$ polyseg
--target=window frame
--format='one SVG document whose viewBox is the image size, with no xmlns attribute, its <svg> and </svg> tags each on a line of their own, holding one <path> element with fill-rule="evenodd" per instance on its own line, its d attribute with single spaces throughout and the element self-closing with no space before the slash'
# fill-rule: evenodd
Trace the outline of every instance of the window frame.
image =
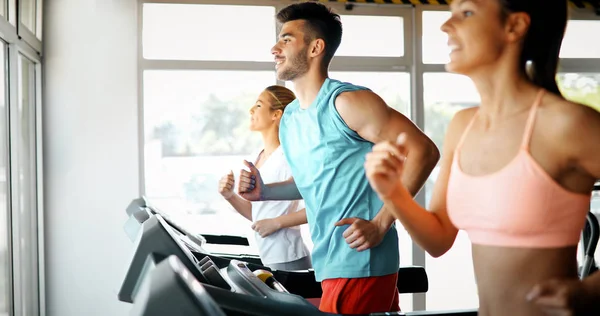
<svg viewBox="0 0 600 316">
<path fill-rule="evenodd" d="M 29 126 L 33 141 L 28 150 L 33 153 L 30 166 L 33 178 L 30 189 L 32 194 L 35 198 L 33 204 L 36 212 L 32 216 L 33 222 L 26 223 L 36 227 L 37 261 L 33 264 L 38 266 L 35 275 L 37 287 L 33 304 L 32 308 L 40 315 L 45 315 L 45 296 L 44 229 L 43 186 L 42 131 L 41 86 L 41 62 L 37 53 L 29 47 L 11 43 L 8 48 L 10 70 L 9 74 L 10 100 L 10 129 L 10 146 L 11 176 L 17 173 L 20 164 L 15 142 L 20 141 L 12 136 L 21 134 L 17 129 L 19 120 L 17 108 L 19 104 L 18 96 L 19 86 L 19 69 L 18 59 L 20 54 L 32 63 L 34 78 L 29 78 L 33 88 L 30 92 L 35 108 L 31 111 L 32 125 Z M 13 315 L 22 315 L 21 307 L 22 301 L 28 299 L 20 294 L 23 285 L 13 280 L 20 280 L 20 275 L 24 272 L 20 263 L 28 259 L 21 254 L 18 243 L 21 238 L 32 237 L 21 231 L 20 226 L 22 220 L 18 212 L 11 212 L 12 233 L 13 289 Z M 11 211 L 19 209 L 19 190 L 11 189 Z"/>
<path fill-rule="evenodd" d="M 8 50 L 9 44 L 0 38 L 2 42 L 5 56 L 4 60 L 0 60 L 0 62 L 4 63 L 4 73 L 0 74 L 0 75 L 4 76 L 5 82 L 4 81 L 5 96 L 4 100 L 5 104 L 5 118 L 6 124 L 3 128 L 6 135 L 6 141 L 5 148 L 1 148 L 5 151 L 6 167 L 4 176 L 7 182 L 6 197 L 6 205 L 7 215 L 6 213 L 7 225 L 5 235 L 7 239 L 7 284 L 8 282 L 7 291 L 8 314 L 13 315 L 13 309 L 14 307 L 12 303 L 14 300 L 13 286 L 14 282 L 13 263 L 13 242 L 12 207 L 11 199 L 12 195 L 11 178 L 11 152 L 10 150 L 11 144 L 10 134 L 11 136 L 10 101 L 10 97 L 9 88 L 10 84 L 9 71 L 9 52 Z"/>
<path fill-rule="evenodd" d="M 16 281 L 23 272 L 21 264 L 23 261 L 19 252 L 19 240 L 24 237 L 34 237 L 25 235 L 18 227 L 21 217 L 19 213 L 12 211 L 18 209 L 18 197 L 19 191 L 15 187 L 13 179 L 18 166 L 18 157 L 16 151 L 19 139 L 15 139 L 18 126 L 17 108 L 19 104 L 18 96 L 19 78 L 18 58 L 21 54 L 32 62 L 34 77 L 30 79 L 32 99 L 32 106 L 28 128 L 33 141 L 28 149 L 33 155 L 30 162 L 31 176 L 30 190 L 33 198 L 32 207 L 36 210 L 31 216 L 31 222 L 24 224 L 35 228 L 37 247 L 32 250 L 36 252 L 37 262 L 32 262 L 32 266 L 38 265 L 33 277 L 37 284 L 37 288 L 32 289 L 34 298 L 26 302 L 41 316 L 46 315 L 45 300 L 45 255 L 44 232 L 43 183 L 43 158 L 42 111 L 42 63 L 41 59 L 42 51 L 41 40 L 37 39 L 39 45 L 33 44 L 21 35 L 18 18 L 18 7 L 21 3 L 16 0 L 7 0 L 7 16 L 0 19 L 0 38 L 5 44 L 5 72 L 6 106 L 8 125 L 4 128 L 8 131 L 7 177 L 9 181 L 8 192 L 8 211 L 7 218 L 10 224 L 8 228 L 9 252 L 9 298 L 8 315 L 22 315 L 21 305 L 23 301 L 28 299 L 21 294 L 22 285 Z M 41 17 L 42 0 L 36 0 L 38 10 L 37 15 L 36 27 L 40 32 L 42 28 Z"/>
</svg>

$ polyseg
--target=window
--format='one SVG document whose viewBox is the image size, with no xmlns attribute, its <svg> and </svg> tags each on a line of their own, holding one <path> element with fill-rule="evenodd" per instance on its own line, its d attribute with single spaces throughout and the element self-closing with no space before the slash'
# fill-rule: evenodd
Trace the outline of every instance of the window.
<svg viewBox="0 0 600 316">
<path fill-rule="evenodd" d="M 422 20 L 422 44 L 422 60 L 424 64 L 445 64 L 449 62 L 449 50 L 447 44 L 447 34 L 441 31 L 441 25 L 449 19 L 452 14 L 448 11 L 423 11 Z"/>
<path fill-rule="evenodd" d="M 557 82 L 562 93 L 563 93 L 564 97 L 572 101 L 587 105 L 599 111 L 600 111 L 600 73 L 562 73 L 557 75 Z"/>
<path fill-rule="evenodd" d="M 570 20 L 568 23 L 564 38 L 562 44 L 560 55 L 561 58 L 600 58 L 600 42 L 589 39 L 596 38 L 598 33 L 600 33 L 600 20 Z"/>
<path fill-rule="evenodd" d="M 352 15 L 342 15 L 341 19 L 343 26 L 343 36 L 341 44 L 336 53 L 336 56 L 353 56 L 376 57 L 400 57 L 404 56 L 404 21 L 402 17 L 394 16 L 374 16 Z"/>
<path fill-rule="evenodd" d="M 479 95 L 472 82 L 468 77 L 449 73 L 425 73 L 423 78 L 424 82 L 425 123 L 425 131 L 433 140 L 441 151 L 443 147 L 443 142 L 447 127 L 450 121 L 456 112 L 462 109 L 479 105 Z"/>
<path fill-rule="evenodd" d="M 270 49 L 275 43 L 276 28 L 274 7 L 253 6 L 165 4 L 143 4 L 143 56 L 147 59 L 197 60 L 230 61 L 234 60 L 247 61 L 273 61 Z"/>
<path fill-rule="evenodd" d="M 34 315 L 38 313 L 37 305 L 38 297 L 38 240 L 37 229 L 36 154 L 36 124 L 35 63 L 20 54 L 18 60 L 18 99 L 15 124 L 17 133 L 14 138 L 15 144 L 11 147 L 16 149 L 16 166 L 12 166 L 14 171 L 12 181 L 18 200 L 13 202 L 17 220 L 16 228 L 20 237 L 16 242 L 17 248 L 15 261 L 15 283 L 19 285 L 21 298 L 19 306 L 23 314 Z"/>
<path fill-rule="evenodd" d="M 191 71 L 147 70 L 144 74 L 145 169 L 146 194 L 165 212 L 173 211 L 173 216 L 183 216 L 182 222 L 191 225 L 192 230 L 201 233 L 247 235 L 252 242 L 254 238 L 248 221 L 232 209 L 217 191 L 217 182 L 228 170 L 233 169 L 236 179 L 245 159 L 262 145 L 260 134 L 249 132 L 249 110 L 258 96 L 267 86 L 275 84 L 274 71 Z"/>
<path fill-rule="evenodd" d="M 9 150 L 8 146 L 9 140 L 8 116 L 6 85 L 6 44 L 0 40 L 0 138 L 0 315 L 5 316 L 10 312 L 11 298 L 10 291 L 12 284 L 11 279 L 10 262 L 11 258 L 10 253 L 10 238 L 11 226 L 9 222 L 9 203 L 8 160 Z"/>
<path fill-rule="evenodd" d="M 430 285 L 427 294 L 427 310 L 457 309 L 478 307 L 478 298 L 473 269 L 471 253 L 471 244 L 466 233 L 460 231 L 451 250 L 438 259 L 426 255 L 426 268 Z M 448 124 L 457 111 L 479 105 L 479 95 L 469 78 L 463 76 L 447 73 L 426 73 L 423 77 L 424 82 L 425 132 L 442 151 L 444 138 Z M 439 172 L 439 164 L 434 170 L 426 183 L 426 205 L 429 206 L 434 183 Z"/>
</svg>

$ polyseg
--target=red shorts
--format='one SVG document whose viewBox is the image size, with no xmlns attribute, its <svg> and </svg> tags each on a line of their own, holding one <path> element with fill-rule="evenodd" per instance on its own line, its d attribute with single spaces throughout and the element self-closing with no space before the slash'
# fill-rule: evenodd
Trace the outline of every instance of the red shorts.
<svg viewBox="0 0 600 316">
<path fill-rule="evenodd" d="M 319 308 L 322 312 L 344 314 L 366 314 L 380 312 L 395 312 L 400 311 L 399 304 L 399 294 L 397 288 L 397 273 L 378 277 L 354 278 L 346 278 L 326 279 L 321 282 L 323 293 L 320 302 Z"/>
</svg>

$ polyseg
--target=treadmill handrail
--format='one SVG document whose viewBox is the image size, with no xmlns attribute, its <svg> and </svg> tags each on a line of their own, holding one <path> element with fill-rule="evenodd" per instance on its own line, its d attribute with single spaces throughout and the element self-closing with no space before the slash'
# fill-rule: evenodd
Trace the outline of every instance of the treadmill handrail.
<svg viewBox="0 0 600 316">
<path fill-rule="evenodd" d="M 584 257 L 580 275 L 581 279 L 588 277 L 592 273 L 592 269 L 596 260 L 594 260 L 596 248 L 600 238 L 600 228 L 598 219 L 594 213 L 589 212 L 587 216 L 586 228 L 584 230 L 583 234 L 584 253 Z"/>
<path fill-rule="evenodd" d="M 586 246 L 585 253 L 592 256 L 595 254 L 596 249 L 598 242 L 600 238 L 600 226 L 599 222 L 597 218 L 594 214 L 590 212 L 587 217 L 587 221 L 589 226 L 590 238 L 591 242 Z"/>
</svg>

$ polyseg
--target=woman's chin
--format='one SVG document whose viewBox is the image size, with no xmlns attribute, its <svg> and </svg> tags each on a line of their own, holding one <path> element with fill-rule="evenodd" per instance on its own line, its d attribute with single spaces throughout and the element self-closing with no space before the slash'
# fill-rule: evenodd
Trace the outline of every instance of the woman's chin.
<svg viewBox="0 0 600 316">
<path fill-rule="evenodd" d="M 445 70 L 450 73 L 461 74 L 465 74 L 465 67 L 462 67 L 459 63 L 451 61 L 445 64 Z"/>
</svg>

